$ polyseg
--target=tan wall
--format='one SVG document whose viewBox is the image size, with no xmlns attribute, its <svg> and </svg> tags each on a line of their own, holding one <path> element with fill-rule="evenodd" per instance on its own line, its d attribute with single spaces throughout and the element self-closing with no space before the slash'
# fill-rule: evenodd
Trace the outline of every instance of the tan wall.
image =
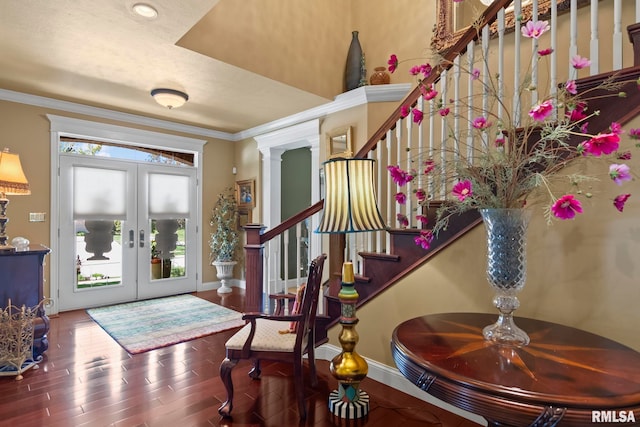
<svg viewBox="0 0 640 427">
<path fill-rule="evenodd" d="M 8 147 L 10 151 L 19 154 L 24 171 L 29 181 L 32 194 L 28 196 L 9 196 L 10 202 L 7 213 L 10 220 L 7 226 L 8 239 L 18 236 L 26 237 L 32 242 L 50 246 L 50 131 L 50 124 L 45 114 L 51 114 L 156 131 L 201 139 L 206 139 L 201 137 L 111 121 L 16 103 L 0 101 L 0 113 L 4 147 Z M 208 242 L 209 238 L 208 219 L 218 193 L 228 186 L 233 186 L 234 180 L 230 166 L 234 157 L 234 146 L 232 142 L 211 139 L 204 147 L 203 180 L 203 228 L 202 236 L 203 252 L 203 282 L 216 281 L 213 267 L 208 266 Z M 28 218 L 30 212 L 47 212 L 45 223 L 29 223 Z M 45 295 L 49 297 L 49 266 L 46 270 Z"/>
</svg>

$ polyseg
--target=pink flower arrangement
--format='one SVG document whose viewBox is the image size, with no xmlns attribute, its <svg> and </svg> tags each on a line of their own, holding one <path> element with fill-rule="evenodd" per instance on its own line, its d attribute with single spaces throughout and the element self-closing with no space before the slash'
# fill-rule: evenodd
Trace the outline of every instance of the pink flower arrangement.
<svg viewBox="0 0 640 427">
<path fill-rule="evenodd" d="M 416 244 L 427 250 L 439 230 L 446 228 L 450 216 L 472 209 L 491 208 L 521 208 L 542 200 L 548 200 L 545 209 L 547 219 L 569 220 L 584 212 L 580 197 L 591 197 L 590 193 L 581 191 L 580 184 L 595 178 L 574 173 L 563 175 L 562 170 L 572 160 L 586 157 L 603 158 L 614 157 L 608 168 L 608 177 L 619 186 L 633 179 L 630 167 L 620 162 L 631 159 L 631 152 L 620 147 L 624 132 L 619 123 L 612 122 L 607 131 L 594 134 L 589 132 L 589 120 L 599 114 L 588 110 L 588 90 L 580 93 L 575 80 L 569 80 L 554 94 L 539 99 L 526 113 L 527 121 L 514 126 L 509 109 L 495 90 L 497 86 L 490 76 L 481 76 L 480 67 L 472 67 L 467 71 L 473 85 L 479 85 L 477 92 L 488 93 L 491 98 L 489 105 L 502 105 L 507 118 L 498 117 L 491 109 L 483 110 L 471 100 L 457 99 L 459 108 L 454 108 L 454 101 L 442 99 L 432 85 L 426 85 L 419 78 L 418 82 L 424 100 L 434 104 L 430 114 L 438 114 L 446 127 L 449 119 L 469 120 L 468 132 L 454 132 L 452 124 L 447 131 L 447 144 L 430 152 L 429 158 L 417 157 L 415 169 L 405 170 L 395 165 L 387 168 L 396 185 L 403 187 L 421 174 L 424 179 L 415 180 L 415 187 L 428 183 L 435 188 L 447 188 L 449 196 L 438 209 L 436 223 L 431 230 L 424 230 L 414 239 Z M 539 39 L 550 28 L 547 21 L 530 21 L 521 26 L 521 32 L 524 37 Z M 413 188 L 412 194 L 398 193 L 395 200 L 402 205 L 411 195 L 416 198 L 418 206 L 426 206 L 431 202 L 424 188 Z M 417 105 L 402 105 L 402 116 L 412 115 L 414 123 L 421 123 L 429 113 L 421 111 Z M 590 66 L 590 59 L 576 55 L 569 59 L 570 65 L 577 70 Z M 613 199 L 614 208 L 621 212 L 632 194 L 623 193 Z M 429 64 L 423 64 L 412 68 L 412 74 L 426 77 L 434 70 Z M 554 50 L 542 46 L 533 53 L 539 61 L 544 61 Z M 608 89 L 613 97 L 624 97 L 618 86 L 596 87 L 596 90 Z M 629 129 L 625 138 L 640 140 L 640 129 Z M 395 54 L 388 61 L 390 72 L 394 72 L 400 62 Z M 569 184 L 569 191 L 561 193 L 557 187 L 558 183 Z M 398 219 L 401 227 L 409 226 L 407 218 L 399 215 Z M 423 225 L 427 221 L 418 208 L 417 220 Z M 529 90 L 529 83 L 523 83 L 519 93 Z M 471 117 L 461 115 L 460 111 L 473 111 Z M 468 144 L 472 140 L 485 142 L 477 146 Z"/>
</svg>

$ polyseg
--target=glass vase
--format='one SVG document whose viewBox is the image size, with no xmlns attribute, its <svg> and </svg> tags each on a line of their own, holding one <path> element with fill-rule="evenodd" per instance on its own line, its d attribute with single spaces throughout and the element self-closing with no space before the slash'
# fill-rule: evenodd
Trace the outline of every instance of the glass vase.
<svg viewBox="0 0 640 427">
<path fill-rule="evenodd" d="M 487 280 L 495 292 L 493 303 L 500 312 L 497 322 L 484 328 L 483 335 L 486 340 L 507 344 L 520 345 L 526 345 L 530 342 L 527 333 L 514 324 L 513 313 L 520 305 L 517 295 L 524 287 L 526 278 L 526 233 L 531 214 L 530 210 L 520 209 L 479 209 L 487 232 Z"/>
</svg>

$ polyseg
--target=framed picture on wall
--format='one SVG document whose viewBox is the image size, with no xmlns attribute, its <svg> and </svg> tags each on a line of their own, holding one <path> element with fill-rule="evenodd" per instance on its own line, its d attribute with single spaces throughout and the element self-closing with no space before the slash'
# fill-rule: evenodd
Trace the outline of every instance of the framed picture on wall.
<svg viewBox="0 0 640 427">
<path fill-rule="evenodd" d="M 247 180 L 237 181 L 235 190 L 236 192 L 236 199 L 239 211 L 246 211 L 255 207 L 255 180 L 253 179 Z"/>
<path fill-rule="evenodd" d="M 243 227 L 248 224 L 251 223 L 252 219 L 252 212 L 253 211 L 249 210 L 240 209 L 238 212 L 238 229 L 242 230 Z"/>
</svg>

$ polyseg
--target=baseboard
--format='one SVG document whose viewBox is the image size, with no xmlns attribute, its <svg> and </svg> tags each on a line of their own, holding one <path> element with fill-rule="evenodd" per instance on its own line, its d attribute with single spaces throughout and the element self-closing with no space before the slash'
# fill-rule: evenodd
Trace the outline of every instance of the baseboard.
<svg viewBox="0 0 640 427">
<path fill-rule="evenodd" d="M 396 368 L 392 368 L 379 362 L 365 358 L 369 366 L 368 373 L 368 377 L 374 380 L 387 385 L 397 390 L 420 399 L 483 426 L 487 426 L 487 421 L 483 418 L 475 414 L 465 411 L 440 400 L 421 390 L 404 377 Z M 318 359 L 330 361 L 342 351 L 340 348 L 330 344 L 324 344 L 316 349 L 315 354 Z"/>
<path fill-rule="evenodd" d="M 202 291 L 217 290 L 221 285 L 221 281 L 215 281 L 213 282 L 203 282 L 200 290 L 199 288 L 198 292 Z M 237 287 L 242 289 L 246 289 L 246 284 L 245 280 L 237 279 L 231 279 L 228 284 L 232 287 Z"/>
</svg>

